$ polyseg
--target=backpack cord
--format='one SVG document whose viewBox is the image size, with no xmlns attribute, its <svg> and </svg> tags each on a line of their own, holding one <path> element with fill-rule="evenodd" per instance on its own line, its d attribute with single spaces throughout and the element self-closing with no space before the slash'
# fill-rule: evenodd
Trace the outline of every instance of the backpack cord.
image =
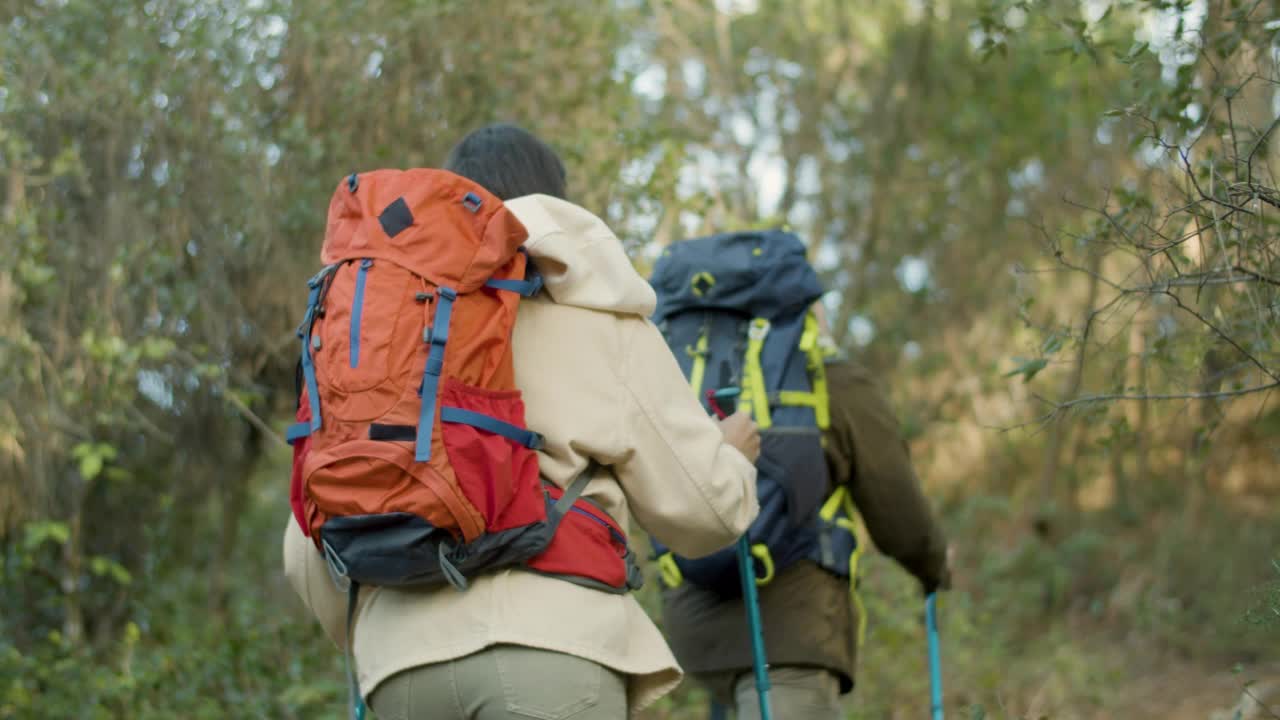
<svg viewBox="0 0 1280 720">
<path fill-rule="evenodd" d="M 563 517 L 577 501 L 597 471 L 603 466 L 593 458 L 589 458 L 587 467 L 575 479 L 568 487 L 564 489 L 560 498 L 548 509 L 547 520 L 553 529 L 557 528 Z"/>
<path fill-rule="evenodd" d="M 437 546 L 438 561 L 443 575 L 450 585 L 460 592 L 464 591 L 469 587 L 468 582 L 465 576 L 456 566 L 452 561 L 449 556 L 450 551 L 447 547 L 447 543 L 441 541 Z"/>
<path fill-rule="evenodd" d="M 322 541 L 322 547 L 327 569 L 337 589 L 346 591 L 348 599 L 346 618 L 344 663 L 348 686 L 349 703 L 352 720 L 365 720 L 366 708 L 360 693 L 353 666 L 354 652 L 353 648 L 354 626 L 359 590 L 359 583 L 349 577 L 347 567 L 338 554 L 327 541 Z"/>
<path fill-rule="evenodd" d="M 366 707 L 360 692 L 353 666 L 353 636 L 354 622 L 358 599 L 359 583 L 349 580 L 348 587 L 348 604 L 346 616 L 346 651 L 343 656 L 348 684 L 349 702 L 352 720 L 364 720 L 366 713 Z"/>
</svg>

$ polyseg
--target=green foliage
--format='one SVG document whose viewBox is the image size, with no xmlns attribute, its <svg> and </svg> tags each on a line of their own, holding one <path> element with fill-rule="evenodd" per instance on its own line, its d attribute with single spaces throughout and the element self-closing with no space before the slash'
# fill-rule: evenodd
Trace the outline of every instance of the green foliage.
<svg viewBox="0 0 1280 720">
<path fill-rule="evenodd" d="M 1264 658 L 1276 634 L 1274 442 L 1280 418 L 1268 388 L 1278 371 L 1275 42 L 1268 3 L 1119 0 L 1106 3 L 982 0 L 930 3 L 761 0 L 757 3 L 386 0 L 363 2 L 11 2 L 0 14 L 0 584 L 0 717 L 340 717 L 344 697 L 339 656 L 300 613 L 278 574 L 279 523 L 285 515 L 283 459 L 251 420 L 280 426 L 290 414 L 301 284 L 314 267 L 328 193 L 350 169 L 436 164 L 459 135 L 487 121 L 515 120 L 546 136 L 568 161 L 570 194 L 616 228 L 642 271 L 671 240 L 711 230 L 789 226 L 806 238 L 827 285 L 835 334 L 903 399 L 904 427 L 961 553 L 958 589 L 943 602 L 950 710 L 973 717 L 1072 716 L 1121 705 L 1138 669 L 1169 650 L 1209 667 Z M 916 587 L 881 556 L 869 557 L 864 593 L 874 618 L 852 716 L 924 713 L 923 638 Z M 686 686 L 648 714 L 654 718 L 700 718 L 706 695 Z M 1053 423 L 1018 434 L 983 431 L 1042 417 L 1048 402 Z M 1097 398 L 1196 397 L 1114 407 Z M 656 613 L 652 586 L 640 598 Z"/>
<path fill-rule="evenodd" d="M 1256 598 L 1247 611 L 1245 617 L 1247 623 L 1256 627 L 1263 633 L 1280 631 L 1280 560 L 1273 560 L 1272 565 L 1276 571 L 1277 577 L 1271 581 L 1260 586 L 1255 590 Z"/>
<path fill-rule="evenodd" d="M 222 609 L 210 603 L 205 576 L 213 548 L 194 556 L 187 567 L 158 573 L 146 567 L 137 579 L 109 558 L 92 558 L 90 571 L 109 582 L 136 587 L 128 615 L 110 643 L 88 645 L 70 642 L 59 628 L 15 644 L 9 612 L 0 619 L 0 718 L 215 718 L 248 716 L 279 718 L 345 718 L 345 692 L 341 656 L 313 624 L 301 619 L 298 604 L 278 572 L 279 535 L 287 510 L 286 488 L 277 481 L 288 459 L 277 454 L 254 483 L 264 489 L 257 505 L 246 515 L 241 529 L 243 545 L 256 550 L 244 554 L 233 573 L 231 601 Z M 40 563 L 50 559 L 37 551 L 45 545 L 66 543 L 69 530 L 53 522 L 26 525 L 24 545 Z M 29 565 L 5 570 L 6 586 L 21 573 L 33 572 Z"/>
</svg>

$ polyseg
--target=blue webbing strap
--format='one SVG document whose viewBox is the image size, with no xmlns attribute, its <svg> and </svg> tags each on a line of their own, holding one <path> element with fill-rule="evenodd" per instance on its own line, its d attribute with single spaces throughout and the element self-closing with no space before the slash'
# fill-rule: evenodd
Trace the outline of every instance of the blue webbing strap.
<svg viewBox="0 0 1280 720">
<path fill-rule="evenodd" d="M 292 444 L 304 438 L 308 437 L 311 433 L 311 427 L 309 422 L 298 422 L 290 425 L 286 430 L 286 441 Z"/>
<path fill-rule="evenodd" d="M 425 366 L 421 394 L 421 407 L 416 439 L 415 462 L 425 462 L 431 459 L 431 443 L 439 380 L 443 369 L 444 355 L 453 303 L 457 296 L 455 290 L 441 285 L 438 289 L 438 303 L 433 324 L 429 331 L 424 331 L 424 339 L 431 345 Z"/>
<path fill-rule="evenodd" d="M 360 330 L 361 326 L 364 296 L 368 270 L 373 264 L 372 259 L 366 258 L 361 261 L 357 275 L 350 321 L 349 356 L 349 364 L 351 368 L 358 368 L 360 345 Z"/>
<path fill-rule="evenodd" d="M 311 415 L 310 422 L 310 431 L 314 432 L 322 427 L 319 394 L 312 354 L 312 329 L 324 291 L 328 277 L 336 270 L 339 264 L 335 263 L 324 268 L 308 281 L 309 295 L 307 310 L 303 320 L 297 331 L 302 343 L 301 362 L 307 390 Z"/>
<path fill-rule="evenodd" d="M 515 292 L 526 298 L 536 295 L 542 288 L 544 283 L 541 275 L 537 270 L 525 247 L 521 246 L 518 251 L 526 257 L 526 271 L 524 280 L 499 279 L 491 279 L 485 282 L 485 286 L 490 288 Z"/>
<path fill-rule="evenodd" d="M 543 437 L 537 433 L 503 421 L 491 416 L 481 413 L 458 408 L 445 406 L 440 409 L 442 422 L 464 424 L 484 430 L 511 440 L 531 449 L 539 449 L 543 443 Z"/>
<path fill-rule="evenodd" d="M 536 295 L 540 290 L 542 286 L 542 279 L 540 275 L 534 274 L 532 280 L 492 279 L 486 281 L 485 286 L 490 288 L 515 292 L 526 298 Z"/>
</svg>

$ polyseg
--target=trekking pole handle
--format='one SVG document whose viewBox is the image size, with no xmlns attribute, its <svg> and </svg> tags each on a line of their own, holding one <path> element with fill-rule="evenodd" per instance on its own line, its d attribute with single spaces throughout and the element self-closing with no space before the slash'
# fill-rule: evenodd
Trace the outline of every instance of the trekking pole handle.
<svg viewBox="0 0 1280 720">
<path fill-rule="evenodd" d="M 729 387 L 718 389 L 708 389 L 705 393 L 706 401 L 709 407 L 717 418 L 722 420 L 728 416 L 728 413 L 720 406 L 718 401 L 725 398 L 736 397 L 741 394 L 740 388 L 734 387 Z"/>
</svg>

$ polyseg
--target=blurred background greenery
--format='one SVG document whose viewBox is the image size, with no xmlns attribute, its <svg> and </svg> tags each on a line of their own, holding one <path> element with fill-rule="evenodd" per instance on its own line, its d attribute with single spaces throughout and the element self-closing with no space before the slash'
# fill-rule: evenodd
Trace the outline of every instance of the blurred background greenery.
<svg viewBox="0 0 1280 720">
<path fill-rule="evenodd" d="M 280 536 L 287 513 L 287 454 L 278 435 L 289 417 L 302 282 L 315 267 L 329 193 L 353 169 L 434 165 L 463 133 L 487 121 L 516 121 L 547 137 L 569 161 L 571 196 L 616 227 L 642 272 L 667 242 L 717 229 L 788 225 L 803 235 L 831 291 L 827 298 L 840 343 L 888 383 L 924 479 L 957 546 L 957 587 L 943 602 L 948 711 L 961 718 L 1280 718 L 1280 199 L 1276 127 L 1280 119 L 1280 2 L 1272 0 L 591 0 L 518 3 L 495 0 L 5 0 L 0 14 L 0 718 L 343 718 L 341 658 L 302 614 L 280 575 Z M 923 718 L 928 699 L 920 605 L 909 579 L 873 554 L 862 585 L 873 616 L 849 718 Z M 685 687 L 645 717 L 703 718 L 705 698 Z"/>
</svg>

